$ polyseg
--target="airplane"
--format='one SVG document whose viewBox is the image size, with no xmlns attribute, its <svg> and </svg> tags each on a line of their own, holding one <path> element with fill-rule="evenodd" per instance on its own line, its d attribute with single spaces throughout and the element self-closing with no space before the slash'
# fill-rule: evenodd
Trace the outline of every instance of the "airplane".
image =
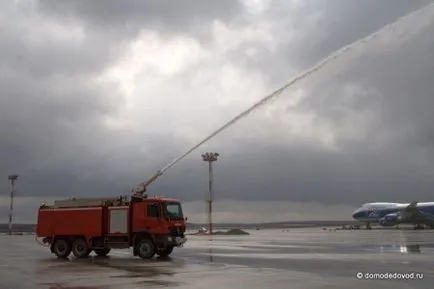
<svg viewBox="0 0 434 289">
<path fill-rule="evenodd" d="M 367 229 L 371 229 L 370 223 L 378 223 L 382 226 L 389 227 L 401 224 L 411 224 L 415 225 L 415 229 L 421 229 L 424 225 L 431 228 L 434 228 L 434 202 L 419 203 L 414 201 L 410 203 L 390 203 L 384 202 L 368 203 L 364 204 L 352 214 L 353 219 L 365 223 Z"/>
</svg>

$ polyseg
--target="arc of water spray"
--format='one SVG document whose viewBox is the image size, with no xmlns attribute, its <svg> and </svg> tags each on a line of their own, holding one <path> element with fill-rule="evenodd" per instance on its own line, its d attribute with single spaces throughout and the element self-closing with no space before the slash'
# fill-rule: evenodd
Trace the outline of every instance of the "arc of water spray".
<svg viewBox="0 0 434 289">
<path fill-rule="evenodd" d="M 295 77 L 289 82 L 282 87 L 276 90 L 259 101 L 243 112 L 238 115 L 221 127 L 213 132 L 203 140 L 181 155 L 176 158 L 157 172 L 148 182 L 140 184 L 146 190 L 146 186 L 153 182 L 157 177 L 162 175 L 166 171 L 200 146 L 224 130 L 252 112 L 254 110 L 264 105 L 284 92 L 289 87 L 295 84 L 299 81 L 316 72 L 332 61 L 338 58 L 352 49 L 368 42 L 368 41 L 394 26 L 398 23 L 426 9 L 430 6 L 434 6 L 434 4 L 430 4 L 422 8 L 406 15 L 391 23 L 371 34 L 339 49 L 328 56 L 310 68 Z"/>
</svg>

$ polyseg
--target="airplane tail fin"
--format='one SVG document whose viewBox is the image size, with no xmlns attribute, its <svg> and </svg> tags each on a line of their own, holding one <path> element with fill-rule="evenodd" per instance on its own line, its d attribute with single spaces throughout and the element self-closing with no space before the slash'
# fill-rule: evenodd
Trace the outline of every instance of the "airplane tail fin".
<svg viewBox="0 0 434 289">
<path fill-rule="evenodd" d="M 409 214 L 413 214 L 417 212 L 418 212 L 417 206 L 418 202 L 417 201 L 413 201 L 400 213 L 404 216 L 403 217 Z"/>
<path fill-rule="evenodd" d="M 418 203 L 417 201 L 412 201 L 409 205 L 408 207 L 416 207 Z"/>
</svg>

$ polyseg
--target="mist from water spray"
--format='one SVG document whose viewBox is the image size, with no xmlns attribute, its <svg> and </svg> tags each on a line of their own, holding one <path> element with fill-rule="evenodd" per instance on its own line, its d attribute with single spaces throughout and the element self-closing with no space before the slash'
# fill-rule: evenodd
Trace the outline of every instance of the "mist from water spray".
<svg viewBox="0 0 434 289">
<path fill-rule="evenodd" d="M 365 44 L 382 33 L 386 32 L 391 29 L 399 23 L 417 14 L 422 12 L 431 7 L 434 7 L 434 2 L 420 9 L 408 14 L 385 26 L 371 34 L 337 50 L 307 70 L 298 75 L 282 87 L 276 90 L 259 101 L 243 112 L 238 115 L 218 129 L 213 132 L 203 140 L 181 155 L 176 158 L 157 172 L 157 173 L 147 184 L 151 182 L 170 168 L 188 155 L 200 146 L 224 130 L 233 125 L 238 121 L 248 115 L 253 111 L 263 106 L 280 95 L 288 88 L 292 86 L 301 80 L 302 80 L 321 69 L 328 64 L 333 61 L 344 55 L 353 49 L 357 48 L 362 45 Z"/>
</svg>

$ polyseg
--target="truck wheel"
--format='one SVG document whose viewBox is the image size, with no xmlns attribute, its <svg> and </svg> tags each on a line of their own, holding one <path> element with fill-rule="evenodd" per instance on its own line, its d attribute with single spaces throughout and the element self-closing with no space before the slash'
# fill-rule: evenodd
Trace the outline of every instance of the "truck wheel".
<svg viewBox="0 0 434 289">
<path fill-rule="evenodd" d="M 87 257 L 90 253 L 91 251 L 88 246 L 86 242 L 83 238 L 78 238 L 74 240 L 72 246 L 72 251 L 73 255 L 77 258 L 83 258 Z"/>
<path fill-rule="evenodd" d="M 173 246 L 169 246 L 165 248 L 158 251 L 157 253 L 160 257 L 164 257 L 163 258 L 168 256 L 172 253 L 173 249 Z"/>
<path fill-rule="evenodd" d="M 71 247 L 70 243 L 66 240 L 62 239 L 57 239 L 52 246 L 52 252 L 59 258 L 67 258 L 71 252 Z"/>
<path fill-rule="evenodd" d="M 155 254 L 155 247 L 152 241 L 146 238 L 144 238 L 138 242 L 134 249 L 138 256 L 143 259 L 148 259 L 152 258 Z"/>
<path fill-rule="evenodd" d="M 107 256 L 110 251 L 110 249 L 95 249 L 94 252 L 95 252 L 97 256 Z"/>
</svg>

